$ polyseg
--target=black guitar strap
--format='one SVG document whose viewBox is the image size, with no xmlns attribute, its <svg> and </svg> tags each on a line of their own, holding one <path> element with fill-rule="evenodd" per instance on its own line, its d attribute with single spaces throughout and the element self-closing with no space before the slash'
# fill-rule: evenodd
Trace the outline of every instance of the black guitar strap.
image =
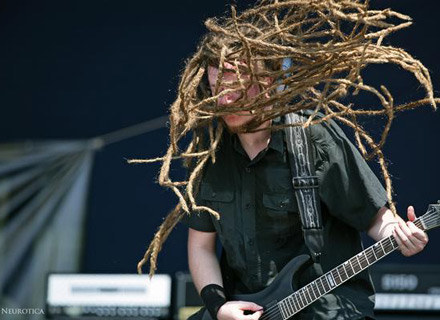
<svg viewBox="0 0 440 320">
<path fill-rule="evenodd" d="M 301 126 L 290 126 L 285 128 L 285 132 L 288 151 L 288 157 L 291 169 L 292 177 L 292 182 L 299 208 L 303 232 L 305 243 L 309 250 L 312 258 L 319 270 L 320 257 L 324 246 L 323 235 L 323 230 L 320 203 L 318 191 L 319 184 L 318 179 L 315 173 L 314 160 L 310 138 L 310 127 L 304 128 Z M 285 120 L 286 124 L 292 124 L 307 121 L 306 117 L 300 114 L 295 113 L 285 114 Z"/>
</svg>

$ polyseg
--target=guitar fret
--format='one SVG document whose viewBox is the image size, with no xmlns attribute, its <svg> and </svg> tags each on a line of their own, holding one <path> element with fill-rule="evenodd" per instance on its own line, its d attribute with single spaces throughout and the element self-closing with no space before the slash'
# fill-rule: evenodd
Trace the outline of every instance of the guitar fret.
<svg viewBox="0 0 440 320">
<path fill-rule="evenodd" d="M 290 313 L 291 313 L 291 307 L 290 307 L 288 299 L 284 302 L 285 308 L 286 317 L 288 318 Z"/>
<path fill-rule="evenodd" d="M 304 297 L 304 300 L 306 300 L 306 304 L 309 304 L 310 302 L 307 296 L 307 292 L 306 287 L 304 287 L 301 289 L 301 293 Z"/>
<path fill-rule="evenodd" d="M 292 300 L 293 308 L 294 312 L 298 312 L 299 308 L 300 309 L 299 305 L 295 302 L 295 295 L 291 295 L 290 298 Z"/>
<path fill-rule="evenodd" d="M 305 303 L 304 302 L 304 306 L 307 306 L 308 304 L 307 298 L 304 292 L 304 288 L 305 287 L 301 288 L 300 293 L 302 298 Z"/>
<path fill-rule="evenodd" d="M 291 302 L 293 310 L 293 313 L 295 313 L 299 310 L 299 306 L 296 303 L 294 297 L 294 295 L 291 295 L 289 298 Z"/>
<path fill-rule="evenodd" d="M 325 294 L 326 292 L 326 290 L 323 283 L 321 278 L 318 278 L 320 285 L 320 287 L 323 293 Z"/>
<path fill-rule="evenodd" d="M 305 305 L 303 301 L 300 293 L 298 294 L 299 300 L 301 303 L 303 308 Z"/>
<path fill-rule="evenodd" d="M 394 250 L 394 247 L 392 243 L 392 238 L 390 237 L 389 236 L 386 240 L 387 244 L 386 242 L 387 254 L 388 254 Z"/>
<path fill-rule="evenodd" d="M 339 267 L 334 268 L 336 269 L 338 276 L 340 280 L 339 283 L 342 283 L 343 281 L 343 280 L 339 271 Z"/>
<path fill-rule="evenodd" d="M 295 304 L 299 307 L 297 308 L 298 310 L 302 308 L 302 306 L 300 305 L 296 292 L 293 296 L 293 298 L 295 302 Z"/>
<path fill-rule="evenodd" d="M 324 285 L 322 281 L 322 278 L 321 277 L 317 279 L 318 284 L 319 284 L 321 289 L 324 295 L 326 292 Z"/>
<path fill-rule="evenodd" d="M 314 285 L 313 286 L 314 282 L 313 281 L 310 285 L 311 291 L 313 294 L 313 298 L 314 296 L 313 300 L 316 300 L 317 298 L 317 294 L 316 296 Z"/>
<path fill-rule="evenodd" d="M 302 287 L 299 291 L 298 289 L 298 296 L 299 296 L 303 306 L 304 308 L 307 304 L 305 298 L 302 293 Z"/>
<path fill-rule="evenodd" d="M 321 294 L 317 281 L 316 280 L 314 281 L 313 282 L 318 292 L 318 295 L 322 295 Z"/>
<path fill-rule="evenodd" d="M 345 264 L 342 264 L 343 269 L 346 275 L 347 280 L 349 277 L 345 267 Z"/>
<path fill-rule="evenodd" d="M 351 268 L 352 274 L 351 273 L 350 277 L 355 274 L 355 272 L 353 266 L 350 259 L 349 261 L 348 259 L 348 263 Z"/>
<path fill-rule="evenodd" d="M 297 309 L 298 311 L 298 306 L 296 305 L 295 300 L 293 296 L 290 296 L 290 303 L 292 304 L 292 308 L 294 311 L 295 313 Z"/>
<path fill-rule="evenodd" d="M 393 239 L 392 237 L 388 237 L 388 239 L 387 239 L 389 243 L 390 248 L 388 252 L 389 253 L 393 251 L 395 249 L 393 243 Z"/>
<path fill-rule="evenodd" d="M 306 291 L 310 299 L 310 304 L 313 300 L 313 299 L 310 293 L 309 288 L 310 290 L 309 286 L 304 287 L 306 288 Z"/>
<path fill-rule="evenodd" d="M 334 287 L 335 285 L 336 287 L 336 284 L 334 280 L 333 275 L 331 273 L 327 273 L 326 276 L 327 283 L 329 284 L 330 288 L 330 289 Z"/>
<path fill-rule="evenodd" d="M 295 310 L 295 309 L 290 297 L 289 296 L 286 300 L 287 302 L 288 307 L 289 305 L 289 312 L 290 310 L 289 314 L 293 313 Z"/>
<path fill-rule="evenodd" d="M 281 312 L 282 316 L 283 319 L 287 319 L 288 318 L 286 312 L 285 314 L 284 306 L 283 302 L 281 302 L 277 305 L 279 305 L 279 308 Z"/>
<path fill-rule="evenodd" d="M 392 237 L 391 242 L 393 249 L 396 249 L 398 246 L 394 238 L 393 239 Z"/>
<path fill-rule="evenodd" d="M 367 253 L 365 254 L 368 265 L 371 265 L 371 263 L 369 259 L 369 251 L 371 251 L 370 247 L 369 249 L 368 247 L 365 252 Z M 373 261 L 374 263 L 374 260 Z"/>
<path fill-rule="evenodd" d="M 297 295 L 297 301 L 298 301 L 301 308 L 303 308 L 305 306 L 302 300 L 301 299 L 300 295 L 298 293 Z"/>
<path fill-rule="evenodd" d="M 323 285 L 323 287 L 326 293 L 327 292 L 331 289 L 330 288 L 326 280 L 326 278 L 322 277 L 321 276 L 321 281 Z"/>
<path fill-rule="evenodd" d="M 375 259 L 377 262 L 378 259 L 376 255 L 374 247 L 372 247 L 372 251 Z"/>
<path fill-rule="evenodd" d="M 379 259 L 380 259 L 384 256 L 384 252 L 382 248 L 381 247 L 381 243 L 379 242 L 374 245 L 376 254 L 378 258 Z"/>
<path fill-rule="evenodd" d="M 306 300 L 306 305 L 307 305 L 311 302 L 309 301 L 308 301 L 306 293 L 306 289 L 305 288 L 307 287 L 303 287 L 301 290 L 301 294 L 303 295 L 305 302 Z"/>
<path fill-rule="evenodd" d="M 358 255 L 357 254 L 354 258 L 356 263 L 358 267 L 356 274 L 357 273 L 358 273 L 362 271 L 363 269 L 361 263 L 361 262 Z"/>
<path fill-rule="evenodd" d="M 357 255 L 359 256 L 361 261 L 361 265 L 362 269 L 364 269 L 368 267 L 369 266 L 368 259 L 365 253 L 363 252 L 361 252 L 361 253 Z"/>
<path fill-rule="evenodd" d="M 379 242 L 381 247 L 384 254 L 385 256 L 386 254 L 386 253 L 383 246 L 383 242 L 381 241 Z"/>
<path fill-rule="evenodd" d="M 295 299 L 295 295 L 291 295 L 290 297 L 294 310 L 294 312 L 297 312 L 300 308 L 300 306 L 296 303 Z"/>
<path fill-rule="evenodd" d="M 357 254 L 355 257 L 360 269 L 359 271 L 363 269 L 362 266 L 361 261 L 360 263 L 359 257 Z"/>
<path fill-rule="evenodd" d="M 350 266 L 352 267 L 353 273 L 354 274 L 355 274 L 359 271 L 356 269 L 356 264 L 355 266 L 354 262 L 352 257 L 350 260 L 349 258 Z"/>
<path fill-rule="evenodd" d="M 346 262 L 345 263 L 345 264 L 347 272 L 348 278 L 349 278 L 355 274 L 354 271 L 354 270 L 349 260 Z"/>
</svg>

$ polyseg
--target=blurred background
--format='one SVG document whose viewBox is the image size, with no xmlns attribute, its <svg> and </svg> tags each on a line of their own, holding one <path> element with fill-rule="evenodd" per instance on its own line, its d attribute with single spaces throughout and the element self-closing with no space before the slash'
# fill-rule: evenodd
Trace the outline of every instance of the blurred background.
<svg viewBox="0 0 440 320">
<path fill-rule="evenodd" d="M 0 0 L 0 308 L 46 308 L 49 273 L 119 275 L 136 273 L 136 267 L 161 220 L 176 203 L 176 196 L 156 184 L 159 164 L 135 165 L 125 163 L 128 158 L 150 158 L 160 156 L 165 152 L 168 140 L 165 124 L 168 107 L 175 97 L 179 74 L 205 30 L 203 24 L 204 19 L 226 12 L 231 1 L 182 0 L 178 1 L 115 1 Z M 394 184 L 395 199 L 401 215 L 406 217 L 406 206 L 414 205 L 419 216 L 425 212 L 428 205 L 440 199 L 438 183 L 440 177 L 439 166 L 440 111 L 434 112 L 429 106 L 399 114 L 393 125 L 385 149 Z M 430 295 L 433 302 L 421 311 L 387 312 L 382 316 L 392 319 L 439 318 L 433 309 L 440 310 L 440 231 L 432 230 L 427 250 L 409 259 L 396 252 L 378 263 L 376 281 L 379 292 L 385 280 L 391 293 Z M 386 43 L 403 48 L 425 64 L 430 71 L 436 95 L 440 96 L 440 66 L 438 59 L 439 4 L 435 1 L 371 1 L 373 8 L 390 7 L 414 18 L 412 26 L 389 37 Z M 170 276 L 177 283 L 187 285 L 186 230 L 185 225 L 178 225 L 165 244 L 158 260 L 158 273 Z M 365 78 L 371 83 L 386 83 L 398 104 L 422 97 L 424 93 L 410 75 L 394 67 L 384 66 L 365 71 Z M 0 319 L 43 319 L 43 314 L 12 314 L 0 313 Z M 237 1 L 240 8 L 251 1 Z M 173 303 L 183 297 L 176 298 L 173 285 Z M 373 160 L 370 165 L 379 173 Z M 181 174 L 181 169 L 175 168 L 176 174 Z M 390 276 L 384 280 L 382 274 Z"/>
</svg>

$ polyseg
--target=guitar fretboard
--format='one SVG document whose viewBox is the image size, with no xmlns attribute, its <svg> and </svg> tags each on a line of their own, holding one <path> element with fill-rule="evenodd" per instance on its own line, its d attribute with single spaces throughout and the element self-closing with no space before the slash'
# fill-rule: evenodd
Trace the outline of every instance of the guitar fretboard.
<svg viewBox="0 0 440 320">
<path fill-rule="evenodd" d="M 381 240 L 345 262 L 326 273 L 279 302 L 278 307 L 284 320 L 289 318 L 335 288 L 370 266 L 399 247 L 393 236 L 390 236 Z M 425 229 L 419 218 L 413 222 L 418 228 Z"/>
</svg>

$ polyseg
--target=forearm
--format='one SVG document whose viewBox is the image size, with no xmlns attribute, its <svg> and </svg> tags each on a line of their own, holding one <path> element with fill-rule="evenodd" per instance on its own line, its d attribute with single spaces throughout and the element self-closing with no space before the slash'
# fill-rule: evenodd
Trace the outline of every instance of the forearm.
<svg viewBox="0 0 440 320">
<path fill-rule="evenodd" d="M 188 238 L 188 257 L 189 267 L 194 284 L 210 314 L 213 319 L 217 319 L 217 314 L 219 310 L 227 301 L 223 286 L 220 267 L 216 254 L 216 234 L 213 232 L 201 232 L 190 228 Z"/>
<path fill-rule="evenodd" d="M 219 264 L 215 250 L 215 241 L 200 241 L 196 237 L 201 234 L 195 233 L 191 234 L 190 231 L 188 243 L 188 257 L 189 267 L 194 284 L 199 293 L 206 285 L 215 284 L 223 286 L 222 278 Z"/>
<path fill-rule="evenodd" d="M 223 286 L 220 268 L 219 265 L 218 260 L 215 254 L 206 250 L 201 249 L 189 254 L 189 267 L 193 281 L 199 294 L 202 288 L 209 284 L 217 284 Z"/>
</svg>

